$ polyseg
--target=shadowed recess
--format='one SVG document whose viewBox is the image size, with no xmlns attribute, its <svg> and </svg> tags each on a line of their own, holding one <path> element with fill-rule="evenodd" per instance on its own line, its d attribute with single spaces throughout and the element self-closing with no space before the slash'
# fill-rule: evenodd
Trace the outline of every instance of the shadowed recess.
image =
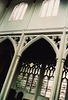
<svg viewBox="0 0 68 100">
<path fill-rule="evenodd" d="M 67 68 L 68 66 L 68 54 L 65 61 L 65 64 Z"/>
<path fill-rule="evenodd" d="M 11 61 L 13 57 L 14 51 L 14 49 L 12 43 L 11 44 L 10 40 L 7 39 L 1 43 L 0 44 L 0 91 L 1 91 L 3 84 L 7 74 Z"/>
<path fill-rule="evenodd" d="M 33 61 L 44 62 L 49 64 L 50 62 L 51 64 L 54 63 L 55 65 L 56 59 L 55 61 L 56 55 L 56 54 L 54 50 L 50 44 L 44 39 L 42 39 L 44 38 L 40 39 L 35 42 L 26 49 L 22 55 L 22 60 L 27 61 Z"/>
</svg>

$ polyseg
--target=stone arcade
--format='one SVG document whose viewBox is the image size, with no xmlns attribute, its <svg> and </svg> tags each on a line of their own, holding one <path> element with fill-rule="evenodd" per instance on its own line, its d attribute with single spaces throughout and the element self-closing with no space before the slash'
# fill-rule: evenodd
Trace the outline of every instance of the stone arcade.
<svg viewBox="0 0 68 100">
<path fill-rule="evenodd" d="M 13 94 L 15 99 L 11 99 L 14 100 L 18 100 L 20 99 L 18 93 L 23 93 L 24 94 L 22 99 L 20 100 L 68 100 L 68 0 L 0 0 L 0 100 L 11 100 L 7 98 L 13 98 L 12 94 Z M 10 92 L 11 90 L 15 90 L 14 94 Z"/>
</svg>

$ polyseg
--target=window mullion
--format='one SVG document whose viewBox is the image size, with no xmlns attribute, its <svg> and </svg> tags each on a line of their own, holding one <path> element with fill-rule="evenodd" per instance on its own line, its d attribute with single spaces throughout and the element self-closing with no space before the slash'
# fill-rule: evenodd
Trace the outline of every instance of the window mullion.
<svg viewBox="0 0 68 100">
<path fill-rule="evenodd" d="M 35 98 L 34 99 L 36 100 L 38 96 L 39 94 L 40 96 L 40 92 L 41 88 L 44 75 L 45 69 L 45 64 L 42 64 L 42 68 L 41 66 L 39 78 L 38 80 L 36 89 L 35 94 Z"/>
</svg>

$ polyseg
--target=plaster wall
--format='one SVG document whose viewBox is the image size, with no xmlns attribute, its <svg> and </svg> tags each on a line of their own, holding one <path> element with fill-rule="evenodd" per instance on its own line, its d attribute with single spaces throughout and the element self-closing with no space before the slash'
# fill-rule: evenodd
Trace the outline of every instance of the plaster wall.
<svg viewBox="0 0 68 100">
<path fill-rule="evenodd" d="M 67 10 L 66 11 L 67 7 L 67 1 L 65 0 L 63 0 L 65 1 L 61 0 L 60 3 L 58 14 L 57 16 L 45 17 L 41 18 L 43 17 L 40 17 L 40 12 L 43 0 L 39 0 L 41 1 L 37 0 L 36 3 L 34 12 L 29 25 L 28 28 L 29 29 L 40 29 L 53 28 L 61 28 L 65 26 L 66 22 Z"/>
<path fill-rule="evenodd" d="M 2 18 L 0 26 L 0 32 L 9 31 L 19 31 L 27 28 L 29 30 L 35 29 L 33 30 L 37 29 L 41 29 L 54 28 L 62 28 L 66 26 L 68 26 L 67 10 L 68 6 L 67 8 L 68 3 L 67 5 L 67 0 L 61 0 L 59 9 L 58 14 L 57 16 L 47 17 L 41 18 L 40 15 L 40 11 L 42 4 L 43 0 L 36 0 L 35 5 L 34 7 L 33 4 L 33 0 L 13 0 L 9 7 L 7 8 Z M 14 7 L 18 4 L 23 3 L 21 2 L 26 2 L 28 3 L 28 7 L 23 19 L 22 20 L 14 21 L 9 21 L 9 18 L 12 12 Z M 32 13 L 32 17 L 31 15 Z"/>
<path fill-rule="evenodd" d="M 1 26 L 0 27 L 0 31 L 14 31 L 15 30 L 16 31 L 26 29 L 27 26 L 29 21 L 30 16 L 32 9 L 31 10 L 32 6 L 33 0 L 29 1 L 31 0 L 27 1 L 29 0 L 22 1 L 24 0 L 16 0 L 12 1 L 12 2 L 8 8 L 7 8 L 5 13 L 2 19 Z M 25 2 L 28 3 L 28 7 L 24 17 L 22 20 L 19 20 L 15 21 L 17 20 L 11 21 L 9 21 L 9 19 L 14 7 L 18 4 L 23 3 L 21 2 Z"/>
<path fill-rule="evenodd" d="M 8 1 L 9 0 L 0 0 L 0 19 L 1 19 L 6 9 L 6 8 Z"/>
</svg>

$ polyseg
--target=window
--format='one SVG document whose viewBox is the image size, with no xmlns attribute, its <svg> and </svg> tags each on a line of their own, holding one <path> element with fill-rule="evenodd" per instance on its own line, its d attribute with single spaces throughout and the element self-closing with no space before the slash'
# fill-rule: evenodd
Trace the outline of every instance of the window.
<svg viewBox="0 0 68 100">
<path fill-rule="evenodd" d="M 57 16 L 58 12 L 59 4 L 60 4 L 60 0 L 45 0 L 42 5 L 40 15 L 41 17 L 45 17 L 46 15 L 46 17 L 53 16 Z"/>
<path fill-rule="evenodd" d="M 67 93 L 68 89 L 68 67 L 66 66 L 64 66 L 63 71 L 63 73 L 62 78 L 60 91 L 59 100 L 66 100 L 68 92 Z"/>
<path fill-rule="evenodd" d="M 44 73 L 44 77 L 42 83 L 40 94 L 40 95 L 45 97 L 50 98 L 52 88 L 54 76 L 55 70 L 55 66 L 53 65 L 46 65 L 45 72 Z"/>
<path fill-rule="evenodd" d="M 13 10 L 9 19 L 9 21 L 14 20 L 22 20 L 26 11 L 26 10 L 28 6 L 28 4 L 26 3 L 22 3 L 20 4 L 15 6 Z"/>
<path fill-rule="evenodd" d="M 37 84 L 39 81 L 40 78 L 40 81 L 42 82 L 40 88 L 39 95 L 42 96 L 49 98 L 50 98 L 50 96 L 52 88 L 54 76 L 55 70 L 55 66 L 51 64 L 50 65 L 46 65 L 45 68 L 46 69 L 41 68 L 44 66 L 40 63 L 34 63 L 30 62 L 26 63 L 28 62 L 23 62 L 21 66 L 21 67 L 18 77 L 17 75 L 17 80 L 16 80 L 14 88 L 17 90 L 20 89 L 23 91 L 25 91 L 25 93 L 35 94 L 37 86 Z M 41 73 L 41 76 L 43 73 L 43 76 L 41 80 L 40 77 L 39 79 Z M 45 70 L 44 72 L 44 74 L 42 70 Z"/>
<path fill-rule="evenodd" d="M 40 95 L 45 96 L 45 92 L 47 88 L 48 82 L 48 77 L 46 75 L 43 80 L 42 86 L 41 89 Z"/>
<path fill-rule="evenodd" d="M 53 82 L 53 77 L 49 79 L 48 85 L 46 93 L 46 97 L 50 98 L 52 88 Z"/>
<path fill-rule="evenodd" d="M 65 78 L 62 82 L 60 94 L 59 100 L 65 100 L 66 91 L 67 85 L 67 80 Z"/>
<path fill-rule="evenodd" d="M 24 62 L 26 63 L 23 62 L 21 66 L 21 68 L 18 76 L 14 87 L 17 91 L 17 89 L 22 89 L 24 91 L 28 93 L 30 93 L 34 94 L 36 89 L 37 84 L 40 73 L 40 72 L 42 65 L 43 64 L 35 63 L 30 62 L 32 63 L 28 63 Z"/>
<path fill-rule="evenodd" d="M 35 93 L 36 85 L 37 87 L 38 77 L 40 76 L 36 75 L 35 74 L 33 81 L 31 89 L 31 93 Z"/>
</svg>

